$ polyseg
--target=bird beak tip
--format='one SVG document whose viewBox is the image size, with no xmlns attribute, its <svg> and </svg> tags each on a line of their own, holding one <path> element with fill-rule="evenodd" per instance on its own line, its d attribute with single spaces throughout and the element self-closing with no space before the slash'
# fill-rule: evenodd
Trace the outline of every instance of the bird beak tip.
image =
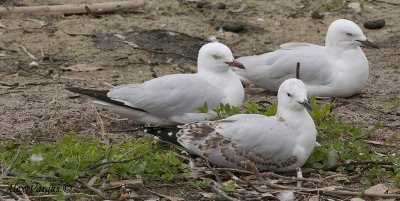
<svg viewBox="0 0 400 201">
<path fill-rule="evenodd" d="M 376 44 L 372 42 L 367 39 L 365 40 L 359 40 L 359 41 L 362 45 L 362 46 L 371 48 L 375 49 L 379 49 L 379 48 Z"/>
<path fill-rule="evenodd" d="M 245 69 L 244 65 L 237 60 L 235 59 L 231 62 L 224 62 L 227 64 L 232 67 L 235 67 L 241 69 Z"/>
<path fill-rule="evenodd" d="M 305 99 L 304 101 L 298 103 L 300 104 L 308 110 L 311 111 L 313 111 L 311 104 Z"/>
</svg>

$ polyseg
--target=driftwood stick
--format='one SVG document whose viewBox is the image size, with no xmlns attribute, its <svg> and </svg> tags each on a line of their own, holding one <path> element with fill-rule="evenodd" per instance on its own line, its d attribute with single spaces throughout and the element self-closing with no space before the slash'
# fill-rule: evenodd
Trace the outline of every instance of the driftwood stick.
<svg viewBox="0 0 400 201">
<path fill-rule="evenodd" d="M 132 10 L 141 7 L 145 5 L 145 0 L 128 0 L 130 1 L 110 2 L 99 3 L 85 4 L 66 4 L 62 5 L 40 6 L 33 6 L 11 7 L 0 7 L 0 16 L 4 15 L 15 14 L 41 15 L 50 15 L 71 14 L 81 14 L 88 13 L 87 8 L 92 12 L 91 14 L 105 13 L 108 12 L 126 10 Z"/>
<path fill-rule="evenodd" d="M 297 62 L 296 67 L 296 79 L 300 79 L 300 64 L 301 63 Z"/>
</svg>

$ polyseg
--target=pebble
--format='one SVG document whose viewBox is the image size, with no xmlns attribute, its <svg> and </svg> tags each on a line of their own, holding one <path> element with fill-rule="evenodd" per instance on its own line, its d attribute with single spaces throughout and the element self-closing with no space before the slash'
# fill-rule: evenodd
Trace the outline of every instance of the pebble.
<svg viewBox="0 0 400 201">
<path fill-rule="evenodd" d="M 234 22 L 232 23 L 227 23 L 222 26 L 222 29 L 225 31 L 233 32 L 236 33 L 241 32 L 245 30 L 245 25 L 242 23 Z"/>
<path fill-rule="evenodd" d="M 311 13 L 311 17 L 314 19 L 323 19 L 324 18 L 324 14 L 319 11 L 320 10 L 316 10 Z"/>
<path fill-rule="evenodd" d="M 365 22 L 364 23 L 364 27 L 368 29 L 379 29 L 385 26 L 385 20 L 383 19 L 379 19 L 375 20 L 368 20 Z"/>
<path fill-rule="evenodd" d="M 348 8 L 350 8 L 353 12 L 357 14 L 361 13 L 362 9 L 361 10 L 361 6 L 359 2 L 353 2 L 348 4 Z"/>
<path fill-rule="evenodd" d="M 221 2 L 215 2 L 211 3 L 206 1 L 201 1 L 197 3 L 197 7 L 200 8 L 217 9 L 226 9 L 226 4 L 225 4 Z"/>
</svg>

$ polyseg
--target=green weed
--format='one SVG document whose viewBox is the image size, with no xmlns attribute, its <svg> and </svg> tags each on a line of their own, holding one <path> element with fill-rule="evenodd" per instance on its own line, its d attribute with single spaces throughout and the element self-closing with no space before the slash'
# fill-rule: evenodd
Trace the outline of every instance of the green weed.
<svg viewBox="0 0 400 201">
<path fill-rule="evenodd" d="M 0 165 L 3 167 L 10 167 L 8 172 L 3 174 L 13 175 L 13 177 L 3 179 L 6 183 L 11 184 L 26 185 L 39 184 L 44 187 L 49 186 L 54 183 L 73 184 L 80 178 L 90 178 L 97 174 L 104 167 L 109 166 L 108 175 L 104 176 L 109 180 L 125 178 L 130 178 L 137 175 L 153 178 L 160 178 L 166 181 L 172 181 L 177 173 L 187 172 L 186 165 L 181 162 L 171 150 L 160 153 L 158 145 L 149 140 L 138 139 L 134 140 L 130 140 L 114 144 L 101 144 L 98 138 L 93 137 L 77 136 L 72 132 L 54 143 L 33 145 L 25 144 L 19 144 L 12 142 L 1 142 L 0 147 Z"/>
</svg>

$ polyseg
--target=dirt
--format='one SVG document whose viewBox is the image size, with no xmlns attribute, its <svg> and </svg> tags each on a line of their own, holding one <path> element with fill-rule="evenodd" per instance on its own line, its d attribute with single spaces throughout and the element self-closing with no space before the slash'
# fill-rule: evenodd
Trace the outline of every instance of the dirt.
<svg viewBox="0 0 400 201">
<path fill-rule="evenodd" d="M 364 1 L 361 14 L 357 14 L 345 6 L 329 11 L 324 10 L 321 5 L 321 1 L 292 0 L 246 1 L 223 1 L 226 5 L 226 9 L 197 8 L 196 4 L 185 1 L 161 1 L 149 0 L 142 13 L 118 13 L 102 15 L 98 18 L 86 15 L 54 16 L 26 16 L 22 15 L 2 16 L 0 20 L 0 77 L 0 139 L 14 139 L 35 143 L 53 141 L 72 130 L 81 135 L 91 135 L 100 136 L 100 128 L 97 115 L 103 120 L 107 134 L 116 139 L 122 139 L 136 134 L 133 123 L 114 114 L 96 108 L 85 99 L 63 89 L 67 86 L 107 89 L 113 86 L 130 83 L 142 82 L 156 76 L 177 73 L 189 73 L 195 71 L 195 61 L 199 47 L 213 36 L 230 47 L 235 55 L 251 55 L 277 49 L 281 43 L 296 41 L 323 44 L 326 31 L 331 22 L 339 18 L 346 18 L 354 21 L 362 27 L 364 34 L 378 45 L 380 49 L 363 49 L 370 63 L 370 75 L 368 84 L 361 94 L 346 100 L 336 99 L 335 111 L 345 119 L 366 129 L 370 128 L 380 121 L 384 127 L 373 134 L 371 140 L 385 141 L 389 136 L 400 134 L 400 108 L 398 102 L 400 91 L 399 75 L 400 71 L 400 43 L 399 4 L 396 0 L 374 1 Z M 263 90 L 250 86 L 246 90 L 246 99 L 255 101 L 264 100 L 274 101 L 275 97 Z M 60 4 L 64 2 L 60 0 L 29 0 L 13 1 L 1 1 L 6 5 L 43 5 Z M 217 27 L 226 22 L 237 22 L 245 25 L 244 31 L 239 33 L 226 32 L 221 33 Z M 384 29 L 368 30 L 361 26 L 366 20 L 384 18 L 386 22 Z M 102 69 L 82 72 L 68 71 L 62 69 L 76 64 L 85 64 Z M 238 8 L 243 2 L 249 7 L 240 13 L 232 13 L 227 10 Z M 323 19 L 311 19 L 311 12 L 316 10 L 325 14 Z M 32 59 L 27 52 L 36 57 L 38 65 L 32 65 Z M 69 3 L 83 3 L 76 0 Z"/>
</svg>

